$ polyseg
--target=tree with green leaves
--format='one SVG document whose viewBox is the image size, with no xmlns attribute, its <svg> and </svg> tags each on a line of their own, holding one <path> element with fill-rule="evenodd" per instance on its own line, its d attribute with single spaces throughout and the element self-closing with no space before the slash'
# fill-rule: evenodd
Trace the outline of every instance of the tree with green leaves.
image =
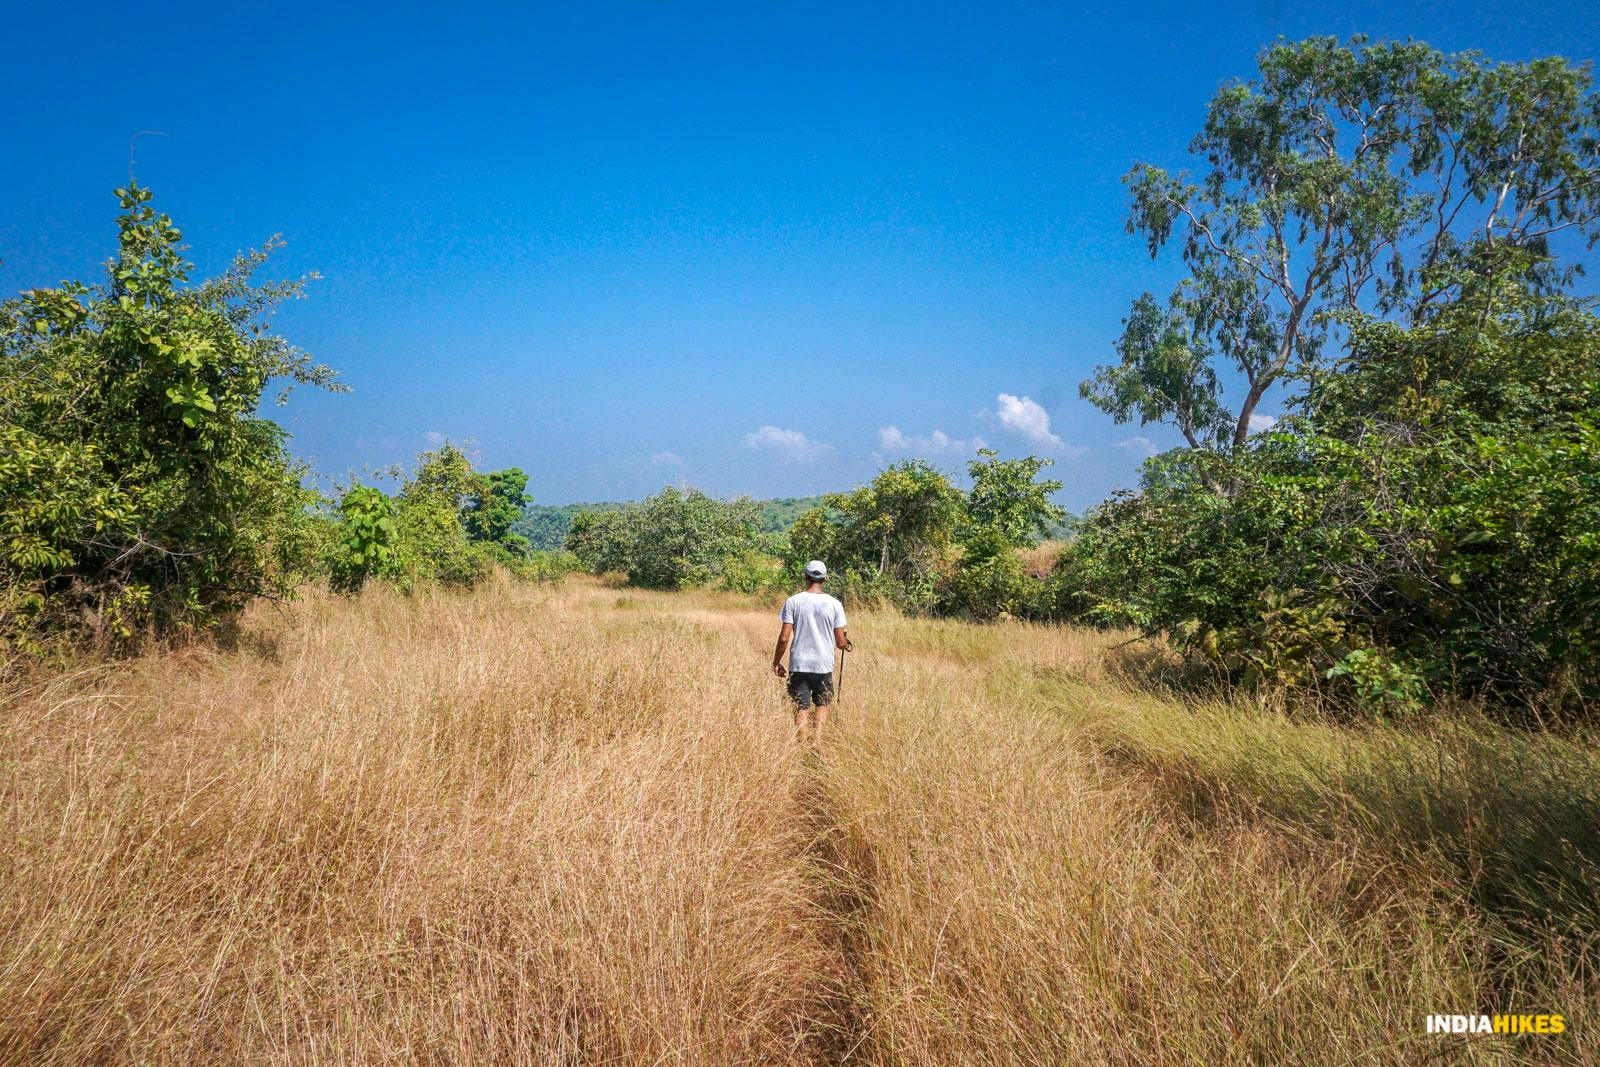
<svg viewBox="0 0 1600 1067">
<path fill-rule="evenodd" d="M 474 505 L 482 501 L 488 492 L 488 477 L 474 469 L 469 457 L 459 448 L 446 440 L 439 448 L 423 452 L 414 471 L 405 481 L 396 500 L 395 519 L 399 532 L 400 569 L 408 582 L 429 581 L 467 588 L 483 580 L 490 572 L 495 559 L 488 545 L 471 540 L 466 521 Z"/>
<path fill-rule="evenodd" d="M 667 488 L 643 501 L 607 511 L 580 512 L 574 519 L 566 544 L 592 572 L 625 571 L 633 584 L 648 588 L 675 589 L 700 585 L 728 576 L 730 566 L 739 573 L 738 583 L 749 583 L 764 545 L 759 530 L 760 507 L 748 497 L 722 501 L 698 489 Z"/>
<path fill-rule="evenodd" d="M 397 545 L 399 534 L 393 501 L 378 488 L 356 484 L 343 494 L 338 505 L 339 521 L 329 560 L 329 584 L 335 592 L 357 593 L 370 578 L 392 577 L 398 562 Z"/>
<path fill-rule="evenodd" d="M 947 605 L 980 618 L 1025 614 L 1034 599 L 1036 583 L 1025 574 L 1017 550 L 1033 544 L 1064 519 L 1065 513 L 1049 497 L 1063 487 L 1061 481 L 1038 480 L 1039 473 L 1053 461 L 1035 456 L 1001 461 L 994 450 L 981 449 L 967 467 L 973 486 L 966 496 L 964 521 L 956 534 L 961 550 L 959 562 L 948 584 Z"/>
<path fill-rule="evenodd" d="M 152 207 L 150 190 L 132 185 L 119 190 L 118 251 L 103 282 L 28 291 L 0 305 L 0 633 L 17 647 L 31 647 L 52 635 L 122 639 L 214 625 L 257 596 L 287 596 L 315 559 L 314 494 L 302 486 L 302 469 L 286 454 L 284 430 L 257 411 L 272 380 L 336 388 L 333 374 L 266 328 L 264 317 L 277 303 L 300 295 L 305 281 L 259 284 L 253 276 L 280 242 L 243 255 L 217 278 L 191 285 L 179 228 Z"/>
<path fill-rule="evenodd" d="M 529 556 L 526 539 L 509 531 L 525 500 L 526 475 L 518 469 L 485 473 L 475 470 L 468 455 L 448 440 L 437 449 L 421 452 L 416 466 L 392 499 L 374 487 L 354 485 L 341 497 L 335 536 L 327 560 L 332 587 L 341 592 L 357 592 L 369 578 L 381 578 L 406 591 L 423 582 L 470 588 L 488 576 L 498 563 L 517 577 L 557 577 L 571 568 L 569 560 Z"/>
<path fill-rule="evenodd" d="M 1424 44 L 1318 38 L 1272 46 L 1261 55 L 1259 79 L 1232 83 L 1218 92 L 1190 149 L 1206 167 L 1196 179 L 1141 162 L 1127 176 L 1132 201 L 1128 229 L 1146 238 L 1152 257 L 1177 238 L 1187 275 L 1164 304 L 1148 293 L 1135 300 L 1117 349 L 1120 359 L 1083 383 L 1082 394 L 1117 420 L 1173 423 L 1191 448 L 1237 448 L 1246 442 L 1262 398 L 1289 373 L 1318 365 L 1336 314 L 1362 311 L 1414 322 L 1509 273 L 1539 286 L 1563 278 L 1551 254 L 1551 239 L 1564 232 L 1593 242 L 1600 213 L 1600 104 L 1589 69 L 1554 56 L 1522 63 L 1493 63 L 1475 52 L 1448 56 Z M 1244 395 L 1232 410 L 1222 400 L 1222 377 L 1228 371 L 1243 379 Z"/>
<path fill-rule="evenodd" d="M 632 504 L 624 504 L 609 508 L 578 512 L 572 516 L 562 547 L 574 554 L 589 572 L 601 574 L 626 571 L 628 558 L 635 538 L 632 528 Z"/>
<path fill-rule="evenodd" d="M 967 514 L 970 525 L 996 530 L 1012 547 L 1023 547 L 1035 543 L 1065 518 L 1065 511 L 1051 501 L 1051 495 L 1063 489 L 1063 483 L 1053 480 L 1038 481 L 1038 476 L 1044 468 L 1053 464 L 1051 459 L 1031 456 L 1001 461 L 994 450 L 979 449 L 978 458 L 968 462 L 968 472 L 973 484 L 967 496 Z"/>
<path fill-rule="evenodd" d="M 837 554 L 838 530 L 835 524 L 838 514 L 824 505 L 816 505 L 801 514 L 788 531 L 788 552 L 784 561 L 790 573 L 798 574 L 806 562 L 816 559 L 833 562 L 834 570 L 843 572 L 844 562 Z"/>
<path fill-rule="evenodd" d="M 840 578 L 838 585 L 880 595 L 913 610 L 930 610 L 935 603 L 940 582 L 954 564 L 956 537 L 965 518 L 963 494 L 944 474 L 922 460 L 907 460 L 890 465 L 869 483 L 847 493 L 828 495 L 823 505 L 804 514 L 790 531 L 790 567 L 794 573 L 809 558 L 823 558 Z"/>
<path fill-rule="evenodd" d="M 891 464 L 869 483 L 853 491 L 829 497 L 827 502 L 840 513 L 839 547 L 849 559 L 869 561 L 876 576 L 887 576 L 909 583 L 919 583 L 931 574 L 952 544 L 962 517 L 962 495 L 943 473 L 922 460 L 909 460 Z"/>
<path fill-rule="evenodd" d="M 1580 713 L 1600 698 L 1600 646 L 1592 621 L 1600 605 L 1600 320 L 1585 301 L 1529 292 L 1523 281 L 1509 277 L 1414 325 L 1368 318 L 1353 321 L 1348 352 L 1314 380 L 1282 426 L 1250 448 L 1230 454 L 1180 449 L 1147 464 L 1140 492 L 1119 494 L 1094 510 L 1059 562 L 1058 607 L 1071 618 L 1157 630 L 1244 683 L 1325 688 L 1373 711 L 1415 710 L 1430 693 L 1489 696 L 1506 709 L 1523 700 Z M 1226 495 L 1205 488 L 1205 476 L 1233 487 Z"/>
<path fill-rule="evenodd" d="M 524 510 L 532 501 L 525 491 L 528 483 L 528 475 L 518 467 L 487 473 L 482 493 L 467 504 L 465 519 L 469 537 L 475 541 L 498 544 L 514 555 L 525 555 L 529 548 L 528 539 L 513 531 L 513 526 L 522 515 Z"/>
</svg>

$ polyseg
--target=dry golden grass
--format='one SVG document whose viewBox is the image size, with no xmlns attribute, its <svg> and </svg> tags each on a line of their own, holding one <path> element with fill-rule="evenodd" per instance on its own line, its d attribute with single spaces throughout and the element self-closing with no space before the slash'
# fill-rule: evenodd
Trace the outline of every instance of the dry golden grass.
<svg viewBox="0 0 1600 1067">
<path fill-rule="evenodd" d="M 1161 762 L 1195 757 L 1168 704 L 1121 688 L 1114 637 L 1019 624 L 984 627 L 854 613 L 856 639 L 832 736 L 815 756 L 794 749 L 778 686 L 764 669 L 776 623 L 767 609 L 721 594 L 651 595 L 577 580 L 559 588 L 501 586 L 469 596 L 310 598 L 283 613 L 255 612 L 236 650 L 194 648 L 18 687 L 0 696 L 0 784 L 8 845 L 0 859 L 0 1062 L 13 1063 L 1145 1063 L 1583 1062 L 1596 990 L 1581 961 L 1516 952 L 1475 904 L 1451 862 L 1380 847 L 1372 827 L 1309 811 L 1304 826 L 1244 803 L 1198 812 L 1178 800 Z M 1423 1034 L 1426 1012 L 1561 1011 L 1582 1030 L 1566 1036 L 1463 1042 Z M 1268 725 L 1219 730 L 1260 747 Z M 1108 757 L 1117 746 L 1150 750 L 1147 762 Z"/>
<path fill-rule="evenodd" d="M 1033 546 L 1019 551 L 1024 572 L 1031 577 L 1042 579 L 1049 578 L 1065 543 L 1057 540 L 1044 540 Z"/>
<path fill-rule="evenodd" d="M 1252 1063 L 1585 1062 L 1593 1039 L 1597 984 L 1578 958 L 1557 958 L 1506 942 L 1495 920 L 1473 909 L 1455 868 L 1441 858 L 1390 849 L 1385 842 L 1330 822 L 1310 832 L 1259 814 L 1255 803 L 1219 807 L 1202 818 L 1175 797 L 1163 776 L 1098 757 L 1107 719 L 1178 716 L 1181 707 L 1115 688 L 1105 655 L 1115 638 L 1018 625 L 978 631 L 943 671 L 928 669 L 929 634 L 948 628 L 944 643 L 956 642 L 959 627 L 905 623 L 886 634 L 887 654 L 862 660 L 856 706 L 842 715 L 826 774 L 843 868 L 858 884 L 858 986 L 870 1024 L 867 1060 L 880 1063 Z M 1540 1045 L 1525 1038 L 1455 1043 L 1424 1033 L 1426 1012 L 1561 1011 L 1582 1033 Z M 1071 702 L 1018 676 L 1039 666 L 1103 680 Z M 1098 693 L 1102 707 L 1085 706 L 1087 693 Z"/>
<path fill-rule="evenodd" d="M 271 654 L 196 652 L 162 656 L 13 697 L 5 708 L 7 851 L 0 963 L 0 1057 L 9 1063 L 156 1062 L 779 1062 L 812 1058 L 827 1039 L 831 941 L 811 881 L 793 795 L 798 765 L 788 748 L 776 698 L 758 672 L 722 670 L 743 650 L 727 637 L 692 625 L 608 608 L 611 591 L 512 589 L 465 598 L 370 595 L 354 605 L 318 598 L 280 619 L 256 616 Z"/>
</svg>

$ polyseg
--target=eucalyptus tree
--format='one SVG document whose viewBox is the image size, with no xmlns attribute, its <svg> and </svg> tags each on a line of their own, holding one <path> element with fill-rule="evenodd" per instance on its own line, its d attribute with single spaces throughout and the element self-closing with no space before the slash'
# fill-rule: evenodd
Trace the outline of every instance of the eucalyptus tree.
<svg viewBox="0 0 1600 1067">
<path fill-rule="evenodd" d="M 1227 85 L 1215 95 L 1190 152 L 1204 163 L 1196 176 L 1140 162 L 1125 177 L 1131 196 L 1128 230 L 1145 238 L 1152 257 L 1176 242 L 1187 272 L 1165 303 L 1147 292 L 1135 300 L 1117 347 L 1119 362 L 1102 367 L 1080 387 L 1083 395 L 1119 421 L 1171 422 L 1194 449 L 1233 449 L 1245 444 L 1262 397 L 1289 373 L 1315 368 L 1341 316 L 1360 313 L 1419 322 L 1487 282 L 1515 274 L 1532 287 L 1560 285 L 1568 279 L 1551 246 L 1563 232 L 1594 243 L 1600 210 L 1600 106 L 1589 68 L 1554 56 L 1521 63 L 1495 63 L 1476 53 L 1446 55 L 1425 44 L 1319 38 L 1275 45 L 1261 53 L 1259 78 Z M 1244 395 L 1233 409 L 1223 399 L 1223 376 L 1230 368 L 1243 379 Z"/>
</svg>

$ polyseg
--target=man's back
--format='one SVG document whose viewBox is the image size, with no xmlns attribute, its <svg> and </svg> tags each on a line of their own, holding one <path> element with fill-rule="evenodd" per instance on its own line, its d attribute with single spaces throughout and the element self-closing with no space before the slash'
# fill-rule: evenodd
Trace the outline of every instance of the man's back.
<svg viewBox="0 0 1600 1067">
<path fill-rule="evenodd" d="M 815 673 L 831 673 L 834 667 L 835 629 L 847 626 L 843 605 L 831 595 L 820 592 L 801 592 L 792 596 L 785 602 L 781 614 L 781 621 L 794 627 L 789 669 L 796 672 Z"/>
</svg>

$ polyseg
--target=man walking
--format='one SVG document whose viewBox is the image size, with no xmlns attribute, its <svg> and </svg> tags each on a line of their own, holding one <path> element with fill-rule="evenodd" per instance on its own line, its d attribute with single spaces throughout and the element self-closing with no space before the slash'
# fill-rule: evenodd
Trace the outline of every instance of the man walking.
<svg viewBox="0 0 1600 1067">
<path fill-rule="evenodd" d="M 839 600 L 823 591 L 828 571 L 821 560 L 811 560 L 804 568 L 806 589 L 788 598 L 781 611 L 781 627 L 772 662 L 772 671 L 779 678 L 787 678 L 788 693 L 795 707 L 795 722 L 798 736 L 819 744 L 833 696 L 834 651 L 850 649 L 844 607 Z M 786 649 L 791 651 L 787 671 L 783 661 Z"/>
</svg>

